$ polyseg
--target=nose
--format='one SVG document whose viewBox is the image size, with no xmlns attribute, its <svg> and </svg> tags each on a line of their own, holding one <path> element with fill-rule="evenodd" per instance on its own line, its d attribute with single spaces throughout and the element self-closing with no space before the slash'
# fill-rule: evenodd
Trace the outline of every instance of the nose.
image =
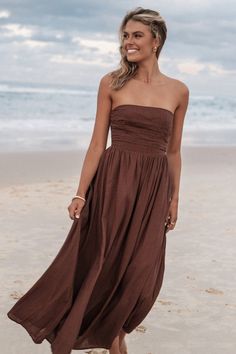
<svg viewBox="0 0 236 354">
<path fill-rule="evenodd" d="M 132 46 L 134 44 L 134 40 L 132 36 L 128 36 L 130 37 L 124 39 L 124 46 L 126 49 L 126 46 Z"/>
</svg>

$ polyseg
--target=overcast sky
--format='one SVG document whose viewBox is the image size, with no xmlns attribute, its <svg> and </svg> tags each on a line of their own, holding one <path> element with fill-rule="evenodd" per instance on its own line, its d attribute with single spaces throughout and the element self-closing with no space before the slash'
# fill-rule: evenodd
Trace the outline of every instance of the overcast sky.
<svg viewBox="0 0 236 354">
<path fill-rule="evenodd" d="M 235 44 L 236 32 L 236 0 L 189 0 L 131 1 L 71 0 L 0 0 L 0 61 L 0 82 L 4 80 L 31 83 L 72 85 L 79 86 L 84 84 L 96 87 L 101 77 L 118 66 L 120 58 L 118 48 L 118 30 L 123 17 L 127 11 L 139 6 L 159 11 L 166 21 L 168 31 L 167 38 L 159 59 L 160 70 L 165 74 L 183 80 L 189 87 L 192 94 L 229 94 L 233 95 L 236 90 L 236 48 Z"/>
</svg>

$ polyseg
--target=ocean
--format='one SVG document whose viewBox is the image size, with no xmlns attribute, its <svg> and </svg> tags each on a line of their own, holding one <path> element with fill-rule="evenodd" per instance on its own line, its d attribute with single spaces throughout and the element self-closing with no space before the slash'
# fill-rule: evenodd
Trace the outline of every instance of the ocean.
<svg viewBox="0 0 236 354">
<path fill-rule="evenodd" d="M 1 152 L 30 151 L 68 150 L 85 149 L 89 146 L 95 120 L 97 99 L 97 88 L 86 87 L 86 85 L 76 88 L 28 85 L 12 83 L 0 83 L 0 132 L 1 136 L 0 143 Z M 192 95 L 190 91 L 190 97 L 188 109 L 185 118 L 182 140 L 182 146 L 193 146 L 202 145 L 207 146 L 236 145 L 236 98 L 232 96 Z M 107 145 L 111 144 L 110 130 Z"/>
</svg>

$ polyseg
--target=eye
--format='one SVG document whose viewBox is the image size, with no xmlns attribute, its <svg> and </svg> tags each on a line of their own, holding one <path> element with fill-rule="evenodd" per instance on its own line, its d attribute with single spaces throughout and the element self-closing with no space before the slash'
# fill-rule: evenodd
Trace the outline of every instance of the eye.
<svg viewBox="0 0 236 354">
<path fill-rule="evenodd" d="M 127 39 L 128 38 L 128 34 L 123 34 L 122 37 L 122 39 Z M 137 33 L 138 34 L 133 35 L 136 37 L 134 38 L 138 38 L 142 37 L 142 35 Z"/>
</svg>

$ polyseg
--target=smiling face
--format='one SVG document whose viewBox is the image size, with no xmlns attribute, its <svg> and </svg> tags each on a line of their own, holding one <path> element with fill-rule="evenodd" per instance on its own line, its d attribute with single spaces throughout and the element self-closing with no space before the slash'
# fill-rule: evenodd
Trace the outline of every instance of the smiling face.
<svg viewBox="0 0 236 354">
<path fill-rule="evenodd" d="M 150 26 L 145 25 L 139 21 L 129 20 L 125 26 L 122 32 L 122 38 L 123 50 L 126 56 L 127 56 L 127 60 L 133 62 L 137 62 L 148 58 L 149 57 L 155 57 L 155 52 L 153 52 L 153 47 L 158 47 L 160 43 L 158 38 L 154 38 L 149 27 Z"/>
</svg>

